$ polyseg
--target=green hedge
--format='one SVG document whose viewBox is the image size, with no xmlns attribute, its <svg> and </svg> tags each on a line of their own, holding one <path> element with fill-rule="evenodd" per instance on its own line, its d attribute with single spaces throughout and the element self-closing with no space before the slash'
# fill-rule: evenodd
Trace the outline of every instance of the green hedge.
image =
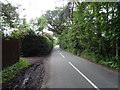
<svg viewBox="0 0 120 90">
<path fill-rule="evenodd" d="M 53 45 L 52 41 L 48 38 L 44 36 L 30 35 L 26 35 L 23 40 L 22 42 L 21 49 L 21 55 L 24 56 L 28 57 L 29 56 L 36 56 L 47 55 L 52 49 Z"/>
</svg>

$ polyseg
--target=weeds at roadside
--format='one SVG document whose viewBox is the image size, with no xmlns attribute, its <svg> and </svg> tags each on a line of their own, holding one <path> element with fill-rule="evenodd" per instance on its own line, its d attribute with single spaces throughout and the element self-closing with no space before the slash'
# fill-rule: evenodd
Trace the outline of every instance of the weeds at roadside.
<svg viewBox="0 0 120 90">
<path fill-rule="evenodd" d="M 20 59 L 19 62 L 18 62 L 11 66 L 7 67 L 1 71 L 0 72 L 0 83 L 4 83 L 10 80 L 16 76 L 16 75 L 22 68 L 27 67 L 31 64 L 27 62 L 22 59 Z"/>
</svg>

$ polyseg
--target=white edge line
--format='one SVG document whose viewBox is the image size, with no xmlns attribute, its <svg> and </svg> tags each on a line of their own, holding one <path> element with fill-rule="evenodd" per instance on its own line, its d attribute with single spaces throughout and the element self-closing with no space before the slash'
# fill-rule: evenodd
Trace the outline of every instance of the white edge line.
<svg viewBox="0 0 120 90">
<path fill-rule="evenodd" d="M 101 90 L 89 79 L 81 72 L 70 62 L 68 63 L 80 74 L 89 82 L 92 86 L 98 90 Z"/>
</svg>

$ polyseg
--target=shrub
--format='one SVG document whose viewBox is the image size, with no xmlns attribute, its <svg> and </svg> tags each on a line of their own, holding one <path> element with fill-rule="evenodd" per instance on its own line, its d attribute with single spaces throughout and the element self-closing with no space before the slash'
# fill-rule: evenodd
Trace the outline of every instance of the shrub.
<svg viewBox="0 0 120 90">
<path fill-rule="evenodd" d="M 23 40 L 22 42 L 21 49 L 21 55 L 24 56 L 36 56 L 45 55 L 49 53 L 51 51 L 52 47 L 52 41 L 50 41 L 47 37 L 43 36 L 31 35 L 26 35 Z"/>
<path fill-rule="evenodd" d="M 29 66 L 30 64 L 31 66 L 31 64 L 21 59 L 20 58 L 19 62 L 18 62 L 11 66 L 5 68 L 1 71 L 0 72 L 0 83 L 4 83 L 14 78 L 18 72 L 20 72 L 21 69 Z"/>
</svg>

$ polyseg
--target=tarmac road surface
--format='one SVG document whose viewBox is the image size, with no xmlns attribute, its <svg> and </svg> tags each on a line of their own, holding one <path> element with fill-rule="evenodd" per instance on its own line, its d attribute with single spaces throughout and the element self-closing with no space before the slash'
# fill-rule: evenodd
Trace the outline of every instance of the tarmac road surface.
<svg viewBox="0 0 120 90">
<path fill-rule="evenodd" d="M 102 66 L 91 62 L 82 58 L 72 54 L 72 53 L 67 52 L 63 50 L 58 47 L 55 47 L 52 52 L 52 55 L 50 56 L 49 65 L 49 70 L 50 68 L 49 75 L 49 79 L 47 83 L 46 84 L 47 88 L 97 88 L 94 90 L 100 90 L 102 88 L 118 88 L 118 72 L 116 71 L 114 71 Z"/>
</svg>

